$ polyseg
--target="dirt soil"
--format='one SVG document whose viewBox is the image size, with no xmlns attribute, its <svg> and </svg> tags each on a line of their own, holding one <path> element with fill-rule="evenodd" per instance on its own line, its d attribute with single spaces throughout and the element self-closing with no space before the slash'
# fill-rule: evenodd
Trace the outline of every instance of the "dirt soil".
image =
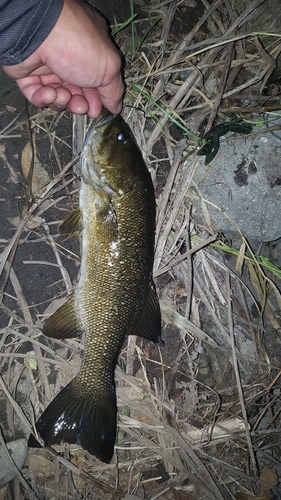
<svg viewBox="0 0 281 500">
<path fill-rule="evenodd" d="M 204 225 L 198 211 L 194 211 L 185 193 L 192 191 L 192 180 L 187 188 L 187 181 L 198 158 L 188 156 L 194 145 L 179 126 L 164 124 L 150 149 L 149 142 L 162 118 L 158 108 L 145 104 L 130 85 L 131 81 L 144 84 L 143 73 L 153 74 L 152 56 L 163 41 L 163 27 L 174 2 L 163 2 L 151 12 L 141 0 L 134 5 L 139 20 L 135 28 L 136 44 L 146 38 L 138 53 L 127 62 L 127 91 L 124 114 L 142 147 L 153 178 L 158 206 L 163 206 L 163 199 L 181 142 L 186 141 L 179 158 L 189 158 L 189 163 L 180 162 L 169 191 L 163 221 L 158 210 L 159 238 L 156 255 L 162 255 L 155 278 L 162 310 L 164 347 L 131 337 L 122 350 L 116 372 L 119 419 L 115 458 L 110 465 L 103 464 L 77 446 L 64 444 L 50 449 L 30 448 L 22 478 L 17 478 L 0 491 L 0 500 L 10 500 L 15 498 L 49 500 L 108 499 L 141 500 L 159 498 L 166 500 L 223 499 L 239 500 L 281 498 L 281 488 L 276 485 L 281 478 L 280 445 L 280 364 L 281 346 L 278 336 L 280 329 L 280 306 L 279 241 L 263 246 L 264 256 L 276 265 L 262 270 L 244 246 L 236 247 Z M 59 390 L 69 382 L 78 371 L 83 351 L 83 340 L 53 341 L 41 335 L 44 318 L 71 290 L 77 279 L 80 261 L 79 236 L 65 239 L 58 234 L 57 225 L 78 203 L 79 178 L 76 167 L 63 171 L 73 158 L 72 117 L 68 112 L 59 113 L 27 106 L 15 83 L 0 70 L 0 128 L 1 222 L 0 247 L 3 252 L 13 242 L 12 249 L 0 282 L 3 299 L 0 311 L 1 384 L 0 391 L 1 428 L 5 442 L 30 435 L 35 421 Z M 202 78 L 187 103 L 180 104 L 176 111 L 188 128 L 199 135 L 206 125 L 215 95 L 206 91 L 214 70 L 224 57 L 220 53 Z M 162 106 L 164 97 L 170 106 L 176 88 L 183 84 L 202 56 L 194 56 L 188 67 L 183 54 L 176 72 L 165 61 L 151 84 L 148 76 L 146 91 Z M 170 56 L 174 49 L 202 18 L 208 5 L 205 1 L 188 0 L 179 3 L 168 27 L 165 57 Z M 193 43 L 198 44 L 221 33 L 221 26 L 228 25 L 230 2 L 225 2 L 219 13 L 210 18 L 197 33 Z M 121 23 L 130 17 L 129 2 L 104 2 L 102 9 L 112 24 Z M 32 215 L 17 239 L 16 232 L 27 212 L 55 178 L 48 198 Z M 116 40 L 129 60 L 132 43 L 131 27 L 117 35 Z M 223 100 L 223 118 L 232 118 L 234 113 L 224 109 L 240 105 L 240 96 Z M 247 80 L 248 72 L 242 68 L 232 87 Z M 32 197 L 27 180 L 30 164 L 34 164 Z M 28 121 L 35 146 L 32 159 Z M 161 254 L 161 238 L 167 231 L 167 239 Z M 178 265 L 165 269 L 174 258 L 179 259 Z M 272 103 L 281 97 L 279 86 Z M 207 238 L 218 247 L 202 244 Z M 247 46 L 247 58 L 255 58 Z M 142 76 L 134 74 L 139 64 Z M 177 214 L 169 227 L 172 211 Z M 258 96 L 258 88 L 249 90 Z M 161 83 L 163 90 L 155 97 Z M 217 0 L 209 3 L 221 7 Z M 131 112 L 132 103 L 138 107 Z M 199 244 L 198 250 L 188 254 Z"/>
</svg>

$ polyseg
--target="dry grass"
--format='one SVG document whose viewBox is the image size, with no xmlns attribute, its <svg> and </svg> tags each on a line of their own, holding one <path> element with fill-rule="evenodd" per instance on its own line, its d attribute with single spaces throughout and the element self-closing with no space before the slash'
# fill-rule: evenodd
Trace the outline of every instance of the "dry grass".
<svg viewBox="0 0 281 500">
<path fill-rule="evenodd" d="M 194 152 L 203 121 L 209 131 L 217 116 L 224 119 L 236 113 L 245 116 L 242 100 L 250 96 L 252 104 L 247 116 L 279 107 L 280 96 L 260 97 L 267 86 L 281 48 L 280 36 L 275 33 L 274 20 L 264 36 L 255 30 L 255 20 L 261 12 L 266 21 L 265 1 L 259 0 L 248 2 L 236 19 L 231 20 L 230 1 L 216 0 L 210 5 L 204 0 L 205 12 L 180 41 L 177 32 L 182 1 L 151 3 L 145 20 L 139 17 L 135 28 L 140 37 L 149 33 L 133 55 L 125 44 L 129 27 L 118 35 L 127 60 L 126 74 L 127 90 L 125 102 L 138 108 L 125 107 L 124 115 L 134 131 L 152 174 L 157 193 L 157 216 L 155 262 L 155 279 L 160 298 L 166 347 L 155 347 L 132 336 L 122 351 L 116 373 L 119 416 L 116 451 L 112 464 L 104 465 L 76 446 L 67 444 L 48 449 L 30 450 L 26 466 L 0 498 L 57 499 L 208 499 L 269 499 L 279 495 L 276 472 L 280 467 L 280 364 L 266 339 L 266 333 L 279 332 L 281 298 L 278 288 L 277 268 L 264 267 L 241 234 L 241 249 L 232 249 L 210 228 L 202 225 L 201 214 L 189 205 L 189 194 L 199 159 Z M 5 440 L 33 433 L 35 420 L 54 396 L 78 371 L 83 349 L 81 340 L 49 341 L 40 333 L 47 303 L 34 308 L 40 292 L 29 302 L 22 287 L 27 267 L 26 260 L 14 270 L 18 246 L 43 242 L 50 260 L 43 253 L 38 265 L 58 269 L 60 276 L 54 287 L 58 300 L 72 289 L 72 283 L 65 261 L 74 267 L 79 265 L 79 258 L 66 241 L 57 238 L 48 210 L 60 220 L 75 201 L 77 191 L 76 176 L 69 171 L 77 159 L 62 167 L 58 147 L 61 140 L 57 115 L 45 110 L 30 117 L 32 144 L 40 129 L 57 162 L 58 172 L 51 180 L 41 180 L 45 170 L 40 162 L 40 142 L 36 142 L 21 159 L 22 169 L 33 170 L 33 183 L 28 183 L 24 202 L 12 238 L 1 240 L 2 252 L 0 264 L 3 323 L 0 341 L 2 429 Z M 9 162 L 4 147 L 13 137 L 22 136 L 24 121 L 17 115 L 0 133 L 0 157 L 9 170 L 11 182 L 18 182 L 19 174 Z M 84 132 L 79 119 L 73 124 L 76 131 L 75 155 L 79 149 Z M 174 125 L 172 119 L 194 135 L 190 138 Z M 202 200 L 202 210 L 208 221 L 208 204 Z M 227 252 L 233 253 L 229 262 L 225 258 Z"/>
</svg>

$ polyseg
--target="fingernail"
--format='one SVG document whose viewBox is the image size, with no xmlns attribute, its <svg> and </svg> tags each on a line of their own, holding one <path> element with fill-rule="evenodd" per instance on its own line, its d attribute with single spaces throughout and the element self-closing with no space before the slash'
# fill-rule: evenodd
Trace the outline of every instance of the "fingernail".
<svg viewBox="0 0 281 500">
<path fill-rule="evenodd" d="M 122 110 L 123 105 L 122 101 L 121 101 L 118 106 L 116 112 L 116 114 L 119 114 Z"/>
</svg>

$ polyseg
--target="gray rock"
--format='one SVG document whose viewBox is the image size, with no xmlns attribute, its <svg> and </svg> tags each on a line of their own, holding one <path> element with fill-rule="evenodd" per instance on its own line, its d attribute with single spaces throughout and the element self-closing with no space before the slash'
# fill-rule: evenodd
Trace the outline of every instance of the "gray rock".
<svg viewBox="0 0 281 500">
<path fill-rule="evenodd" d="M 198 195 L 197 186 L 202 197 L 212 204 L 206 204 L 209 213 L 217 228 L 228 237 L 235 237 L 238 233 L 235 223 L 239 228 L 246 238 L 264 242 L 273 241 L 281 237 L 281 218 L 280 214 L 281 202 L 281 136 L 280 131 L 272 133 L 265 131 L 255 137 L 250 136 L 224 137 L 220 137 L 220 149 L 218 155 L 210 165 L 204 165 L 205 157 L 202 158 L 194 178 L 195 182 L 192 192 Z M 201 201 L 191 199 L 198 207 L 202 208 Z"/>
<path fill-rule="evenodd" d="M 7 448 L 18 469 L 21 470 L 25 462 L 27 455 L 28 450 L 27 441 L 25 438 L 23 438 L 7 443 Z M 2 488 L 10 481 L 16 476 L 15 470 L 10 460 L 8 459 L 7 454 L 3 446 L 0 446 L 0 489 Z"/>
</svg>

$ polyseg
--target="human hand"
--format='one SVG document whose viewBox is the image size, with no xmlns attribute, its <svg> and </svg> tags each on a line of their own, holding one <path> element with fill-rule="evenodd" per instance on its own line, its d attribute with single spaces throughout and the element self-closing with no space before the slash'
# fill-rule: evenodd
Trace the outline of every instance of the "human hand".
<svg viewBox="0 0 281 500">
<path fill-rule="evenodd" d="M 120 68 L 121 62 L 118 52 L 112 43 L 107 33 L 106 23 L 100 14 L 93 8 L 79 0 L 64 0 L 63 8 L 56 24 L 44 42 L 25 61 L 13 66 L 3 66 L 4 71 L 16 80 L 18 86 L 25 97 L 33 104 L 39 107 L 49 107 L 55 110 L 68 109 L 71 113 L 82 114 L 88 113 L 90 117 L 95 118 L 99 115 L 103 106 L 115 115 L 122 110 L 122 97 L 124 89 Z"/>
</svg>

